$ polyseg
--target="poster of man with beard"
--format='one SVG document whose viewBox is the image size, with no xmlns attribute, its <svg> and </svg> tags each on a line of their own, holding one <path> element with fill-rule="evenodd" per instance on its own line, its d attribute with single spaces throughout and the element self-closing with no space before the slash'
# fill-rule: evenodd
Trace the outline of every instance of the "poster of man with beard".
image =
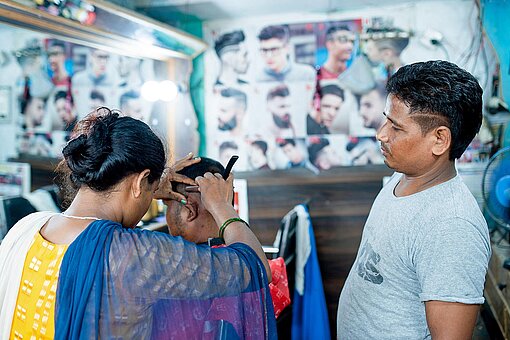
<svg viewBox="0 0 510 340">
<path fill-rule="evenodd" d="M 245 93 L 239 90 L 232 88 L 224 88 L 219 92 L 218 105 L 217 127 L 220 132 L 228 134 L 231 137 L 241 137 L 243 133 L 243 120 L 246 114 L 247 106 L 247 97 Z"/>
<path fill-rule="evenodd" d="M 286 85 L 282 83 L 271 89 L 267 94 L 267 109 L 271 116 L 268 127 L 268 131 L 273 137 L 288 138 L 292 138 L 296 137 L 296 132 L 291 113 L 292 106 L 291 105 L 291 98 L 289 89 Z"/>
</svg>

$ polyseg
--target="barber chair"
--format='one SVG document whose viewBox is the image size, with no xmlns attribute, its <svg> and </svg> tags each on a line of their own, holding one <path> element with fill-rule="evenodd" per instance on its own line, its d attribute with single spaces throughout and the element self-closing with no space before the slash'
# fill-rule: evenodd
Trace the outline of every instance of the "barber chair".
<svg viewBox="0 0 510 340">
<path fill-rule="evenodd" d="M 28 200 L 20 196 L 16 196 L 14 197 L 0 197 L 0 240 L 2 240 L 10 229 L 21 219 L 26 216 L 32 213 L 37 211 Z"/>
</svg>

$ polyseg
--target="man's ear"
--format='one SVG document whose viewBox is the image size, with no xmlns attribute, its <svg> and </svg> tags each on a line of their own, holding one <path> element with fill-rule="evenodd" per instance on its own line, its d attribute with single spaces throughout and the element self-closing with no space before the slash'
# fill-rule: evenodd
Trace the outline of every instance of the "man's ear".
<svg viewBox="0 0 510 340">
<path fill-rule="evenodd" d="M 444 126 L 439 127 L 434 129 L 433 132 L 434 143 L 432 149 L 432 153 L 436 156 L 440 156 L 449 151 L 451 144 L 452 138 L 451 131 L 448 127 Z"/>
<path fill-rule="evenodd" d="M 191 222 L 198 218 L 199 212 L 199 205 L 195 200 L 191 199 L 190 200 L 189 194 L 187 203 L 183 206 L 183 209 L 185 209 L 186 215 L 186 222 Z"/>
<path fill-rule="evenodd" d="M 144 187 L 148 185 L 147 180 L 148 177 L 150 173 L 150 169 L 145 169 L 145 170 L 135 175 L 131 186 L 131 190 L 134 197 L 137 198 L 141 195 L 144 190 Z"/>
</svg>

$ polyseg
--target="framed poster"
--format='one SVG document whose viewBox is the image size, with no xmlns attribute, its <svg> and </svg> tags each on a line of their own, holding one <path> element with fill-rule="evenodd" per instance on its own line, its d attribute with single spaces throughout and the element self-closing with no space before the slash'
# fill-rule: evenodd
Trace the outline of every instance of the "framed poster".
<svg viewBox="0 0 510 340">
<path fill-rule="evenodd" d="M 30 193 L 31 183 L 31 169 L 30 164 L 26 163 L 4 162 L 0 162 L 0 196 L 17 196 L 24 195 Z"/>
</svg>

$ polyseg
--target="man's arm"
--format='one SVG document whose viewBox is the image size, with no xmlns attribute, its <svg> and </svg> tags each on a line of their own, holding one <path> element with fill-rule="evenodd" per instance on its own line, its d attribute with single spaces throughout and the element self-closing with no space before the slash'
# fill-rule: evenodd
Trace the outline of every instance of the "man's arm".
<svg viewBox="0 0 510 340">
<path fill-rule="evenodd" d="M 472 339 L 472 336 L 476 321 L 480 305 L 474 304 L 465 304 L 452 302 L 434 301 L 427 301 L 425 303 L 427 323 L 433 340 L 460 339 Z"/>
</svg>

